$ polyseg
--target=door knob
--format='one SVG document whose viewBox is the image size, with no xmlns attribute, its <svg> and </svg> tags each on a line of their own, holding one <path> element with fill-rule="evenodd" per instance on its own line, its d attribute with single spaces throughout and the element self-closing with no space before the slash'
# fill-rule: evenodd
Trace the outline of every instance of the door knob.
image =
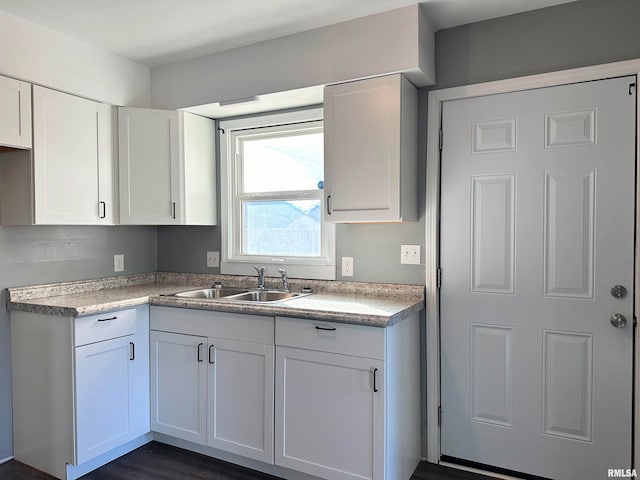
<svg viewBox="0 0 640 480">
<path fill-rule="evenodd" d="M 623 328 L 627 325 L 627 320 L 625 316 L 621 314 L 613 314 L 610 318 L 610 322 L 614 327 L 619 328 Z"/>
<path fill-rule="evenodd" d="M 611 295 L 615 298 L 620 299 L 624 298 L 627 294 L 627 289 L 622 285 L 614 285 L 611 289 L 610 291 Z"/>
</svg>

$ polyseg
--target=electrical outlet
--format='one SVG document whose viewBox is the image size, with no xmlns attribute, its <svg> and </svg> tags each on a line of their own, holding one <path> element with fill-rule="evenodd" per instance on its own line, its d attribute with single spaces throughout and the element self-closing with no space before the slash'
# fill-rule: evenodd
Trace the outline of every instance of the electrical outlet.
<svg viewBox="0 0 640 480">
<path fill-rule="evenodd" d="M 219 252 L 217 251 L 207 251 L 206 260 L 206 264 L 208 268 L 218 268 L 220 265 L 220 261 Z"/>
<path fill-rule="evenodd" d="M 342 276 L 347 277 L 352 277 L 354 274 L 354 266 L 353 257 L 342 257 Z"/>
<path fill-rule="evenodd" d="M 114 257 L 114 272 L 121 272 L 125 270 L 124 263 L 124 254 L 115 254 Z"/>
<path fill-rule="evenodd" d="M 420 245 L 401 245 L 401 264 L 405 264 L 420 265 Z"/>
</svg>

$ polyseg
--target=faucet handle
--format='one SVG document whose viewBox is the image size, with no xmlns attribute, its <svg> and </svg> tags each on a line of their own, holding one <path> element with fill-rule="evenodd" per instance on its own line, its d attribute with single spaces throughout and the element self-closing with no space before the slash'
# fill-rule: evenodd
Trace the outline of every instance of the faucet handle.
<svg viewBox="0 0 640 480">
<path fill-rule="evenodd" d="M 260 274 L 264 274 L 266 268 L 265 266 L 261 266 L 253 265 L 253 267 L 259 275 Z"/>
</svg>

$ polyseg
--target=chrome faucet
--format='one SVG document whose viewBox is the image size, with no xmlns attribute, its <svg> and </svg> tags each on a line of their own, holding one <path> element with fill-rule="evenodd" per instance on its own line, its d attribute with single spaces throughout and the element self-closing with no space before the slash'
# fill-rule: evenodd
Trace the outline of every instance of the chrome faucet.
<svg viewBox="0 0 640 480">
<path fill-rule="evenodd" d="M 265 273 L 266 267 L 262 266 L 258 267 L 257 265 L 254 265 L 254 268 L 258 274 L 258 289 L 263 290 L 265 289 Z"/>
<path fill-rule="evenodd" d="M 281 275 L 283 284 L 283 288 L 285 292 L 290 292 L 291 290 L 289 284 L 288 276 L 286 270 L 283 268 L 279 268 L 278 271 Z"/>
</svg>

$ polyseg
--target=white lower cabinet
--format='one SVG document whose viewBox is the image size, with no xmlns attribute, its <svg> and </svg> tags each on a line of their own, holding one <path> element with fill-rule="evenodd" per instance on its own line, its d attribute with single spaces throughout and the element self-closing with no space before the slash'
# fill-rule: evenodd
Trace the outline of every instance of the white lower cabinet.
<svg viewBox="0 0 640 480">
<path fill-rule="evenodd" d="M 151 322 L 151 352 L 152 430 L 178 438 L 272 464 L 273 460 L 273 402 L 274 372 L 273 317 L 268 317 L 161 307 L 152 307 Z"/>
<path fill-rule="evenodd" d="M 148 413 L 148 398 L 139 387 L 147 383 L 148 369 L 140 368 L 141 363 L 147 363 L 145 358 L 136 357 L 136 335 L 128 335 L 75 348 L 76 386 L 77 463 L 81 464 L 126 442 L 149 431 Z"/>
<path fill-rule="evenodd" d="M 151 310 L 151 346 L 152 430 L 173 437 L 175 444 L 285 478 L 319 478 L 331 480 L 409 480 L 421 458 L 419 318 L 417 313 L 387 328 L 295 318 L 272 317 L 154 306 Z"/>
<path fill-rule="evenodd" d="M 276 437 L 275 464 L 329 480 L 409 480 L 420 459 L 420 427 L 419 316 L 415 315 L 387 328 L 290 318 L 276 317 Z"/>
<path fill-rule="evenodd" d="M 208 349 L 209 375 L 208 380 L 208 433 L 207 444 L 219 449 L 272 464 L 273 462 L 274 352 L 275 346 L 210 338 Z"/>
<path fill-rule="evenodd" d="M 11 312 L 13 396 L 14 458 L 61 479 L 74 479 L 147 441 L 145 435 L 150 432 L 149 411 L 149 353 L 148 306 L 140 307 L 75 318 L 22 312 Z"/>
<path fill-rule="evenodd" d="M 151 382 L 152 402 L 151 406 L 152 430 L 196 443 L 206 443 L 206 364 L 202 361 L 203 350 L 207 339 L 202 337 L 157 331 L 150 331 L 151 349 Z"/>
<path fill-rule="evenodd" d="M 277 347 L 276 393 L 276 464 L 327 479 L 384 479 L 384 399 L 383 382 L 384 361 L 295 348 Z"/>
</svg>

